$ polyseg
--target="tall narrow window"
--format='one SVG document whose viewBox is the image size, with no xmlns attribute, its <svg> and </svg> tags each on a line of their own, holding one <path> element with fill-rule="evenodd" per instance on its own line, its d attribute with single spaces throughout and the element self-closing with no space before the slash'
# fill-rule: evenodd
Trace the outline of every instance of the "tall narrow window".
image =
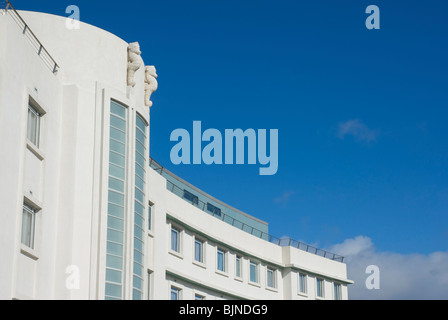
<svg viewBox="0 0 448 320">
<path fill-rule="evenodd" d="M 306 294 L 307 294 L 307 276 L 305 274 L 301 273 L 299 273 L 299 293 Z"/>
<path fill-rule="evenodd" d="M 319 278 L 316 278 L 316 293 L 317 297 L 322 298 L 324 298 L 324 280 Z"/>
<path fill-rule="evenodd" d="M 267 286 L 270 288 L 276 288 L 276 279 L 275 270 L 271 268 L 267 268 Z"/>
<path fill-rule="evenodd" d="M 34 249 L 34 245 L 35 223 L 35 218 L 37 210 L 30 206 L 24 203 L 23 206 L 22 220 L 22 224 L 21 243 L 31 249 Z"/>
<path fill-rule="evenodd" d="M 175 252 L 180 253 L 180 230 L 177 229 L 173 227 L 171 229 L 171 250 Z"/>
<path fill-rule="evenodd" d="M 125 187 L 126 183 L 127 133 L 127 108 L 113 101 L 110 106 L 110 138 L 109 161 L 108 212 L 107 213 L 107 244 L 106 267 L 106 277 L 105 300 L 118 300 L 123 298 L 124 241 L 125 219 L 125 206 L 126 200 Z"/>
<path fill-rule="evenodd" d="M 241 256 L 236 256 L 235 265 L 235 275 L 237 278 L 241 278 L 242 276 L 242 271 L 241 273 L 242 267 L 242 260 Z"/>
<path fill-rule="evenodd" d="M 337 283 L 334 283 L 334 300 L 341 300 L 342 296 L 341 295 L 341 285 Z"/>
<path fill-rule="evenodd" d="M 259 282 L 258 275 L 258 268 L 259 268 L 257 263 L 252 261 L 250 261 L 250 282 L 257 283 Z"/>
<path fill-rule="evenodd" d="M 147 151 L 146 144 L 146 135 L 147 127 L 143 118 L 137 114 L 136 119 L 135 157 L 135 176 L 134 221 L 134 250 L 133 273 L 133 300 L 142 300 L 144 295 L 143 284 L 144 286 L 144 259 L 145 229 L 146 225 L 145 220 L 145 179 Z"/>
<path fill-rule="evenodd" d="M 226 259 L 225 251 L 221 249 L 218 248 L 217 251 L 217 270 L 221 271 L 222 272 L 226 272 L 226 264 L 225 257 Z"/>
<path fill-rule="evenodd" d="M 30 102 L 28 106 L 28 114 L 27 133 L 27 137 L 30 142 L 32 142 L 35 146 L 39 147 L 40 137 L 40 123 L 41 115 L 35 107 Z"/>
<path fill-rule="evenodd" d="M 195 245 L 194 258 L 196 262 L 204 263 L 203 251 L 204 253 L 204 242 L 198 239 L 195 239 Z"/>
<path fill-rule="evenodd" d="M 148 230 L 151 231 L 152 231 L 152 221 L 153 211 L 152 213 L 153 209 L 153 204 L 149 203 L 148 208 Z"/>
</svg>

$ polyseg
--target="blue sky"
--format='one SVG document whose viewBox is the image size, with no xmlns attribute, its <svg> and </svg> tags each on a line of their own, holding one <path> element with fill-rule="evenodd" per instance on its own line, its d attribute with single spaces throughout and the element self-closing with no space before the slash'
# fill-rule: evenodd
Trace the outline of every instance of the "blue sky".
<svg viewBox="0 0 448 320">
<path fill-rule="evenodd" d="M 136 1 L 16 1 L 12 2 L 19 9 L 64 15 L 67 5 L 79 5 L 81 20 L 109 31 L 129 42 L 139 41 L 146 64 L 156 65 L 159 76 L 159 89 L 153 96 L 154 106 L 151 112 L 151 155 L 168 169 L 217 198 L 268 222 L 273 235 L 290 237 L 325 248 L 344 250 L 357 239 L 371 252 L 395 254 L 405 259 L 417 255 L 427 260 L 438 251 L 446 255 L 448 239 L 448 97 L 447 93 L 448 55 L 448 2 L 440 0 L 418 1 L 349 0 L 279 1 Z M 259 165 L 173 166 L 170 160 L 170 133 L 179 127 L 192 131 L 192 123 L 199 119 L 204 129 L 279 129 L 279 171 L 274 177 L 258 176 Z M 381 9 L 381 30 L 366 30 L 366 6 L 375 4 Z M 376 255 L 365 263 L 375 264 Z M 351 274 L 362 277 L 358 269 Z"/>
</svg>

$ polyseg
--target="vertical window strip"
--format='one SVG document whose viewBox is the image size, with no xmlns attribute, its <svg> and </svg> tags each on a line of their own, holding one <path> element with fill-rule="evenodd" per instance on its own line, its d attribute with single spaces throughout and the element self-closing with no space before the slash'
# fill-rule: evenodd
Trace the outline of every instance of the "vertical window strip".
<svg viewBox="0 0 448 320">
<path fill-rule="evenodd" d="M 106 276 L 105 300 L 119 300 L 123 298 L 124 231 L 126 194 L 125 193 L 126 177 L 125 173 L 126 163 L 126 153 L 127 143 L 126 138 L 127 116 L 127 108 L 111 100 L 110 113 L 110 158 L 109 162 L 108 209 L 107 236 Z M 122 132 L 117 136 L 116 132 Z"/>
<path fill-rule="evenodd" d="M 145 189 L 146 141 L 147 137 L 146 135 L 147 127 L 143 119 L 137 114 L 136 119 L 135 161 L 135 195 L 134 200 L 135 204 L 134 217 L 134 241 L 133 288 L 133 300 L 143 300 L 144 296 L 144 254 L 145 232 L 145 199 Z"/>
</svg>

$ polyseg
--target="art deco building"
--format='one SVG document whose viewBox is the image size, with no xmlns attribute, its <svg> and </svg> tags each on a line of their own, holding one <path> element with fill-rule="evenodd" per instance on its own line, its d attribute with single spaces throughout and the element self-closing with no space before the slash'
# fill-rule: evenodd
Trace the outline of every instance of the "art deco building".
<svg viewBox="0 0 448 320">
<path fill-rule="evenodd" d="M 0 203 L 0 299 L 292 299 L 348 299 L 347 269 L 342 257 L 287 239 L 278 239 L 269 235 L 267 223 L 240 211 L 216 199 L 179 178 L 151 159 L 149 146 L 151 95 L 157 88 L 155 67 L 145 66 L 137 42 L 129 43 L 101 29 L 81 22 L 80 30 L 69 30 L 66 25 L 66 18 L 42 13 L 16 11 L 10 6 L 0 14 Z"/>
</svg>

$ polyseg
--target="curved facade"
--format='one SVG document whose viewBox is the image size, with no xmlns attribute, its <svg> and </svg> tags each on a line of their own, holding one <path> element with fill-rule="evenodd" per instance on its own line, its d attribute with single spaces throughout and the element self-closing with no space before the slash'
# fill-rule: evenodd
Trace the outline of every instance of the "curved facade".
<svg viewBox="0 0 448 320">
<path fill-rule="evenodd" d="M 346 265 L 333 255 L 329 258 L 284 243 L 272 241 L 267 223 L 233 208 L 210 196 L 160 167 L 149 156 L 149 149 L 151 93 L 157 88 L 155 69 L 144 65 L 137 43 L 128 43 L 105 31 L 84 23 L 79 30 L 68 30 L 65 25 L 67 18 L 33 12 L 16 12 L 12 9 L 0 16 L 0 148 L 5 151 L 0 168 L 0 197 L 2 222 L 0 232 L 2 260 L 0 264 L 0 299 L 324 299 L 348 299 Z"/>
</svg>

